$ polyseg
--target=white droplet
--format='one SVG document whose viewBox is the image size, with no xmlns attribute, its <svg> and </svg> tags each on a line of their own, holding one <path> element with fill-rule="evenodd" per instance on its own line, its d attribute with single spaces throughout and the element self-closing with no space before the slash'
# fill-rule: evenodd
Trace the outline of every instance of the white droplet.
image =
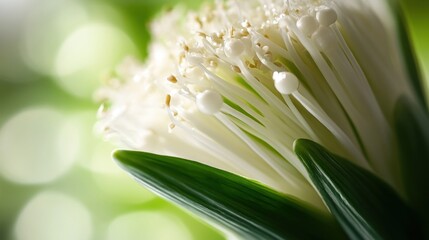
<svg viewBox="0 0 429 240">
<path fill-rule="evenodd" d="M 14 229 L 17 240 L 74 240 L 88 240 L 91 238 L 92 228 L 91 215 L 84 205 L 77 200 L 63 194 L 52 192 L 42 192 L 31 199 L 21 211 L 15 225 L 15 229 Z"/>
<path fill-rule="evenodd" d="M 130 239 L 138 239 L 169 240 L 173 239 L 178 240 L 193 240 L 192 236 L 184 224 L 176 217 L 167 213 L 159 212 L 145 212 L 136 212 L 120 216 L 113 221 L 111 223 L 108 228 L 107 235 L 107 240 Z"/>
<path fill-rule="evenodd" d="M 336 11 L 330 8 L 326 8 L 319 10 L 316 15 L 316 17 L 321 26 L 329 26 L 336 22 L 337 18 L 337 14 Z"/>
<path fill-rule="evenodd" d="M 314 40 L 320 51 L 327 52 L 334 48 L 336 43 L 336 38 L 335 36 L 329 27 L 321 26 L 312 36 L 313 42 Z"/>
<path fill-rule="evenodd" d="M 223 100 L 221 95 L 217 92 L 213 90 L 207 90 L 202 93 L 198 94 L 196 97 L 196 103 L 199 110 L 204 113 L 209 114 L 214 114 L 220 111 L 221 108 L 223 104 Z"/>
<path fill-rule="evenodd" d="M 25 110 L 17 114 L 8 120 L 0 131 L 0 174 L 10 181 L 23 184 L 37 184 L 46 183 L 54 180 L 66 173 L 71 167 L 74 162 L 81 147 L 79 140 L 80 136 L 67 121 L 66 117 L 56 110 L 51 108 L 43 107 L 38 107 Z"/>
<path fill-rule="evenodd" d="M 234 58 L 240 56 L 243 52 L 245 48 L 245 47 L 241 40 L 235 39 L 231 39 L 227 41 L 226 41 L 224 49 L 225 53 L 226 56 L 229 57 Z"/>
<path fill-rule="evenodd" d="M 315 18 L 309 15 L 303 15 L 297 22 L 297 26 L 299 30 L 303 32 L 306 36 L 310 36 L 318 29 L 319 25 Z"/>
<path fill-rule="evenodd" d="M 276 89 L 282 94 L 290 94 L 298 90 L 299 85 L 299 81 L 297 77 L 292 73 L 288 72 L 274 72 L 273 75 L 273 81 L 274 79 Z"/>
</svg>

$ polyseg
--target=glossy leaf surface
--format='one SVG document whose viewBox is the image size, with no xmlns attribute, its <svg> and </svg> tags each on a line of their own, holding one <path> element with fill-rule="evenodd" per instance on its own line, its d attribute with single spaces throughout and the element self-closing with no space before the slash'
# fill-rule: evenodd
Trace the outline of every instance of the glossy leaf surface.
<svg viewBox="0 0 429 240">
<path fill-rule="evenodd" d="M 416 219 L 416 217 L 395 192 L 385 183 L 371 173 L 353 164 L 347 160 L 328 152 L 325 148 L 316 143 L 309 140 L 300 139 L 295 142 L 295 151 L 305 166 L 315 186 L 323 198 L 328 207 L 351 239 L 422 239 L 420 223 Z"/>
<path fill-rule="evenodd" d="M 310 207 L 291 197 L 276 192 L 260 184 L 230 173 L 191 161 L 172 157 L 156 155 L 142 152 L 124 151 L 116 151 L 114 157 L 125 170 L 148 187 L 166 198 L 190 210 L 211 220 L 246 239 L 344 239 L 345 235 L 333 218 Z"/>
</svg>

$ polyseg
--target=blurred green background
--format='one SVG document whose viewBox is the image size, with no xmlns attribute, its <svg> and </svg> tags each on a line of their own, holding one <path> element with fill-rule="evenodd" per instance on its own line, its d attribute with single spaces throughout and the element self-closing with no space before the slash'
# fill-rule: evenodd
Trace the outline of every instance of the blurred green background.
<svg viewBox="0 0 429 240">
<path fill-rule="evenodd" d="M 91 97 L 94 91 L 124 57 L 133 56 L 143 60 L 147 53 L 146 47 L 150 37 L 147 31 L 148 21 L 161 9 L 172 5 L 179 1 L 163 0 L 0 0 L 0 239 L 37 240 L 78 240 L 101 239 L 113 240 L 146 239 L 161 240 L 224 239 L 219 233 L 190 215 L 159 198 L 141 187 L 115 166 L 109 155 L 114 147 L 104 142 L 93 131 L 97 106 Z M 429 1 L 413 0 L 404 3 L 413 39 L 424 74 L 429 77 L 429 15 Z M 197 0 L 189 0 L 180 2 L 194 8 L 199 4 Z"/>
</svg>

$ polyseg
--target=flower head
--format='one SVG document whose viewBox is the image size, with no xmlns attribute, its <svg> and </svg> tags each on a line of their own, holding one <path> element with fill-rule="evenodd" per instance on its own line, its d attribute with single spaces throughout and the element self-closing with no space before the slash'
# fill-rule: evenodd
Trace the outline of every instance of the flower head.
<svg viewBox="0 0 429 240">
<path fill-rule="evenodd" d="M 381 1 L 313 0 L 221 1 L 205 5 L 197 12 L 185 12 L 181 9 L 174 9 L 152 24 L 153 40 L 148 58 L 143 64 L 131 59 L 126 60 L 118 69 L 118 75 L 97 93 L 98 97 L 109 102 L 109 107 L 100 108 L 98 127 L 105 132 L 105 136 L 119 140 L 125 148 L 177 156 L 197 161 L 259 181 L 277 190 L 294 196 L 320 207 L 324 207 L 310 183 L 305 169 L 293 151 L 294 140 L 303 138 L 310 139 L 326 147 L 331 151 L 378 175 L 399 191 L 402 184 L 398 181 L 396 143 L 392 129 L 392 119 L 394 104 L 401 95 L 414 96 L 401 56 L 395 30 L 385 2 Z"/>
</svg>

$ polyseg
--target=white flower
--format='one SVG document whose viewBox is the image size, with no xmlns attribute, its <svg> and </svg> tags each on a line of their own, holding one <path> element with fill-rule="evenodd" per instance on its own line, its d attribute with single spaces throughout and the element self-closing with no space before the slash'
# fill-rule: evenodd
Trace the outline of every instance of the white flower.
<svg viewBox="0 0 429 240">
<path fill-rule="evenodd" d="M 118 76 L 98 92 L 99 98 L 108 100 L 110 106 L 100 110 L 98 127 L 108 136 L 119 140 L 125 148 L 187 158 L 226 170 L 261 182 L 277 190 L 294 196 L 323 208 L 320 198 L 307 180 L 307 173 L 292 150 L 295 139 L 304 138 L 318 142 L 332 151 L 377 174 L 400 191 L 396 166 L 397 157 L 395 143 L 391 128 L 393 105 L 401 94 L 414 98 L 400 54 L 392 17 L 384 1 L 364 0 L 292 0 L 288 1 L 268 0 L 230 0 L 206 5 L 198 12 L 185 13 L 180 9 L 173 10 L 152 24 L 153 40 L 148 58 L 143 65 L 129 59 L 120 67 Z"/>
</svg>

